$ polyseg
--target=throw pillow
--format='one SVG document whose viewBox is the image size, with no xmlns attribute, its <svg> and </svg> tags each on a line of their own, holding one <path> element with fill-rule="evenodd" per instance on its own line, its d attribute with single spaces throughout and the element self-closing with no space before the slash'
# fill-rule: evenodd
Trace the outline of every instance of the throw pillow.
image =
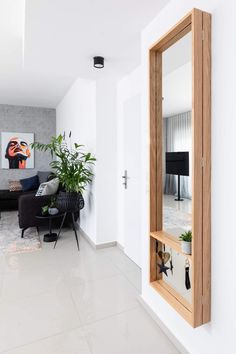
<svg viewBox="0 0 236 354">
<path fill-rule="evenodd" d="M 39 179 L 37 175 L 35 176 L 23 179 L 20 180 L 20 184 L 21 182 L 23 192 L 34 190 L 36 190 L 39 186 Z"/>
<path fill-rule="evenodd" d="M 17 181 L 11 180 L 8 181 L 9 185 L 9 191 L 12 192 L 18 191 L 22 191 L 22 186 L 20 182 L 20 180 L 15 180 Z"/>
<path fill-rule="evenodd" d="M 40 185 L 36 194 L 36 196 L 52 195 L 57 193 L 57 192 L 59 185 L 59 179 L 57 178 L 55 178 L 50 181 L 43 183 Z"/>
<path fill-rule="evenodd" d="M 55 173 L 51 172 L 48 176 L 47 181 L 51 181 L 52 179 L 56 178 L 56 177 Z"/>
<path fill-rule="evenodd" d="M 40 184 L 48 181 L 48 178 L 51 173 L 50 171 L 38 171 L 37 175 L 38 173 L 39 183 Z"/>
</svg>

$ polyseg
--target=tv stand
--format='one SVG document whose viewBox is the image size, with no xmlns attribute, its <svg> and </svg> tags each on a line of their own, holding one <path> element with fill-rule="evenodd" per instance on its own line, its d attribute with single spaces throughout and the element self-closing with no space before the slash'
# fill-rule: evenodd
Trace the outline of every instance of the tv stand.
<svg viewBox="0 0 236 354">
<path fill-rule="evenodd" d="M 178 197 L 174 200 L 177 201 L 182 201 L 185 199 L 180 198 L 180 175 L 178 175 Z"/>
</svg>

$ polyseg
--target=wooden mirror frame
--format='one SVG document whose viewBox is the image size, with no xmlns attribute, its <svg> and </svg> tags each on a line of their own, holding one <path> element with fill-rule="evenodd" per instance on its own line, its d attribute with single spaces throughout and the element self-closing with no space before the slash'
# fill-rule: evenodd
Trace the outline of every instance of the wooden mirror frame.
<svg viewBox="0 0 236 354">
<path fill-rule="evenodd" d="M 193 9 L 165 35 L 149 49 L 150 61 L 150 283 L 165 300 L 186 320 L 194 327 L 199 326 L 210 321 L 211 273 L 211 145 L 211 15 L 198 9 Z M 165 282 L 157 271 L 157 241 L 160 248 L 163 243 L 181 253 L 180 241 L 163 231 L 162 224 L 163 213 L 162 206 L 163 201 L 162 168 L 162 53 L 192 30 L 192 127 L 193 151 L 192 184 L 193 190 L 192 207 L 192 230 L 193 234 L 191 259 L 192 269 L 192 303 L 190 304 L 176 291 Z"/>
</svg>

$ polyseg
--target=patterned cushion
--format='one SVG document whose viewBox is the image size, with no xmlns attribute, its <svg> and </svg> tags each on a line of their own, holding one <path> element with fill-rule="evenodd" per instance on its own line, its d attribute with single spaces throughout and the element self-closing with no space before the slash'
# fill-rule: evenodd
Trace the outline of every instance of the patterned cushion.
<svg viewBox="0 0 236 354">
<path fill-rule="evenodd" d="M 59 185 L 59 179 L 57 178 L 55 178 L 51 180 L 51 181 L 40 184 L 40 185 L 36 194 L 36 196 L 52 195 L 57 193 L 57 192 Z"/>
<path fill-rule="evenodd" d="M 22 191 L 22 186 L 19 180 L 10 180 L 8 181 L 9 185 L 9 191 L 12 192 L 18 191 Z"/>
</svg>

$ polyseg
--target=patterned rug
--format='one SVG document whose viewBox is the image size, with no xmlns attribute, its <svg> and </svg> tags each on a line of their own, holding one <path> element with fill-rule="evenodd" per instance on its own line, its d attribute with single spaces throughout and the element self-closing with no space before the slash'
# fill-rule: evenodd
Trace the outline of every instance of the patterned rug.
<svg viewBox="0 0 236 354">
<path fill-rule="evenodd" d="M 23 240 L 21 237 L 21 231 L 19 227 L 18 220 L 17 212 L 2 212 L 0 220 L 0 253 L 4 254 L 11 253 L 11 254 L 18 253 L 32 252 L 41 249 L 41 244 L 39 236 L 36 228 L 30 228 L 25 231 Z"/>
</svg>

